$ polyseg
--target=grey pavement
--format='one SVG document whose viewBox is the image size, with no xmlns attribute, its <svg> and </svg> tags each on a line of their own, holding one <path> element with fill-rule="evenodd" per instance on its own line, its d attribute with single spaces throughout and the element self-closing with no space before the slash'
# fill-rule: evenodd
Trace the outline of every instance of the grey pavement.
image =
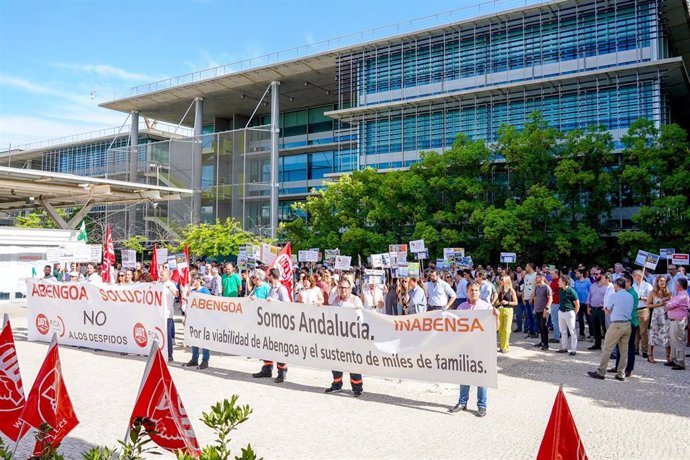
<svg viewBox="0 0 690 460">
<path fill-rule="evenodd" d="M 213 433 L 199 419 L 212 403 L 239 393 L 239 402 L 253 407 L 251 418 L 232 435 L 235 454 L 248 442 L 265 459 L 426 459 L 535 459 L 558 388 L 562 383 L 589 459 L 690 459 L 690 371 L 673 371 L 660 363 L 650 364 L 638 357 L 633 377 L 621 383 L 607 376 L 605 381 L 591 379 L 585 372 L 596 369 L 601 353 L 585 351 L 591 342 L 580 342 L 577 357 L 540 351 L 521 333 L 512 335 L 510 353 L 498 356 L 499 390 L 489 390 L 487 417 L 476 418 L 476 394 L 473 388 L 468 411 L 449 415 L 446 410 L 458 401 L 458 386 L 364 376 L 364 395 L 354 399 L 346 381 L 344 393 L 329 395 L 322 392 L 331 382 L 330 372 L 290 365 L 287 381 L 279 385 L 268 379 L 253 379 L 251 373 L 258 371 L 261 363 L 257 359 L 212 354 L 210 367 L 203 371 L 181 367 L 191 356 L 181 345 L 181 327 L 178 323 L 178 345 L 170 370 L 201 445 L 213 442 Z M 80 423 L 63 443 L 62 451 L 68 459 L 81 459 L 80 452 L 94 445 L 115 446 L 124 434 L 145 365 L 146 358 L 61 346 L 60 351 L 65 381 Z M 20 305 L 1 306 L 0 313 L 9 312 L 13 324 L 25 391 L 28 392 L 45 355 L 47 344 L 26 342 L 26 309 Z M 25 458 L 33 443 L 25 439 L 19 446 L 19 458 Z M 170 454 L 155 458 L 174 458 Z"/>
</svg>

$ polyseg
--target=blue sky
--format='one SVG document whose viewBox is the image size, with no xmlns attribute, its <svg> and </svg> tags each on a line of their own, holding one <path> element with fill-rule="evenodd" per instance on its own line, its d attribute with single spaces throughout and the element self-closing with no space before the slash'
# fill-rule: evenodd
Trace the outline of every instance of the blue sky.
<svg viewBox="0 0 690 460">
<path fill-rule="evenodd" d="M 472 15 L 477 15 L 476 5 L 487 0 L 350 0 L 341 2 L 297 0 L 236 1 L 232 0 L 0 0 L 0 151 L 8 147 L 121 125 L 127 115 L 97 107 L 99 103 L 128 95 L 131 87 L 208 68 L 365 30 L 466 7 L 472 7 Z M 498 0 L 499 10 L 524 4 L 526 0 Z M 418 23 L 433 25 L 434 18 Z M 491 8 L 484 5 L 481 12 L 489 13 Z M 470 14 L 467 10 L 454 15 Z"/>
</svg>

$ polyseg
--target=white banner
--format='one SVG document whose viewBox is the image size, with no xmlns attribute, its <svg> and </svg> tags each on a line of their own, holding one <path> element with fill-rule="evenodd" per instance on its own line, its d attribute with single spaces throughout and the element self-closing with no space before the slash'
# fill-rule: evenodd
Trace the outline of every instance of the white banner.
<svg viewBox="0 0 690 460">
<path fill-rule="evenodd" d="M 327 370 L 339 370 L 377 376 L 497 387 L 496 324 L 491 311 L 470 311 L 454 310 L 430 312 L 418 315 L 402 316 L 383 315 L 370 310 L 361 310 L 343 307 L 320 307 L 302 304 L 239 298 L 228 298 L 192 293 L 186 314 L 185 343 L 220 352 L 307 366 Z"/>
<path fill-rule="evenodd" d="M 123 286 L 89 283 L 61 283 L 28 279 L 27 284 L 27 305 L 28 341 L 50 342 L 53 333 L 57 333 L 59 344 L 118 352 L 147 355 L 153 339 L 157 342 L 165 354 L 166 343 L 166 320 L 164 316 L 167 299 L 162 284 L 156 283 L 134 284 Z"/>
</svg>

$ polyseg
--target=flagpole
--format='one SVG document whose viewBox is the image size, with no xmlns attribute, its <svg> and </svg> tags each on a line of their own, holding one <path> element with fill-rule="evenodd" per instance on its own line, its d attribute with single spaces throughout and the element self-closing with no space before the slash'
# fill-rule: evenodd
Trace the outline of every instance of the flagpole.
<svg viewBox="0 0 690 460">
<path fill-rule="evenodd" d="M 16 458 L 16 452 L 19 444 L 23 437 L 22 433 L 23 433 L 26 423 L 23 419 L 22 421 L 21 419 L 22 423 L 20 427 L 19 434 L 20 436 L 15 443 L 15 445 L 12 454 L 12 459 Z"/>
<path fill-rule="evenodd" d="M 139 389 L 137 395 L 135 399 L 135 407 L 143 388 L 145 383 L 148 375 L 153 365 L 153 362 L 155 358 L 155 353 L 158 346 L 156 341 L 154 340 L 151 346 L 147 362 L 144 373 L 143 373 Z M 124 438 L 124 442 L 127 443 L 131 429 L 131 419 L 128 423 L 127 430 Z"/>
</svg>

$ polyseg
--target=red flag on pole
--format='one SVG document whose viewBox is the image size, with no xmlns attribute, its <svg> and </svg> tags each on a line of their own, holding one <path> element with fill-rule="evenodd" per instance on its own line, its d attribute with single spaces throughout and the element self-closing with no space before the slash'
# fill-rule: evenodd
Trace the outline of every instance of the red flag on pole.
<svg viewBox="0 0 690 460">
<path fill-rule="evenodd" d="M 151 266 L 149 271 L 153 279 L 153 281 L 158 281 L 158 274 L 157 253 L 157 247 L 155 244 L 153 249 Z"/>
<path fill-rule="evenodd" d="M 537 460 L 559 460 L 566 459 L 587 460 L 587 456 L 566 399 L 561 386 L 556 397 L 549 421 L 538 453 Z"/>
<path fill-rule="evenodd" d="M 279 270 L 281 283 L 286 287 L 289 295 L 290 301 L 293 301 L 293 266 L 290 243 L 288 242 L 282 249 L 272 263 L 269 268 L 276 268 Z"/>
<path fill-rule="evenodd" d="M 181 287 L 186 287 L 189 283 L 189 255 L 188 246 L 186 243 L 183 252 L 185 259 L 185 266 L 181 269 L 178 267 L 180 278 L 179 282 Z"/>
<path fill-rule="evenodd" d="M 44 445 L 50 445 L 55 449 L 66 436 L 79 422 L 75 414 L 63 380 L 57 342 L 57 336 L 54 334 L 47 355 L 40 369 L 27 398 L 25 407 L 20 417 L 23 422 L 37 429 L 44 423 L 49 425 L 53 429 L 44 436 L 43 445 L 38 440 L 34 449 L 34 455 L 40 456 L 44 449 Z"/>
<path fill-rule="evenodd" d="M 115 257 L 114 246 L 111 231 L 109 223 L 107 226 L 105 239 L 104 246 L 103 256 L 102 271 L 102 278 L 103 282 L 107 283 L 111 283 L 111 268 L 115 263 Z"/>
<path fill-rule="evenodd" d="M 8 315 L 4 314 L 3 327 L 0 336 L 0 431 L 15 442 L 25 434 L 26 430 L 22 430 L 22 423 L 19 418 L 25 406 L 25 399 L 19 365 Z"/>
<path fill-rule="evenodd" d="M 156 433 L 151 435 L 151 439 L 162 448 L 173 452 L 181 449 L 196 457 L 200 456 L 200 449 L 194 431 L 175 386 L 157 343 L 154 343 L 151 348 L 149 358 L 137 399 L 131 416 L 126 439 L 128 439 L 129 431 L 135 418 L 142 417 L 150 419 L 155 426 L 146 429 L 153 429 Z"/>
</svg>

